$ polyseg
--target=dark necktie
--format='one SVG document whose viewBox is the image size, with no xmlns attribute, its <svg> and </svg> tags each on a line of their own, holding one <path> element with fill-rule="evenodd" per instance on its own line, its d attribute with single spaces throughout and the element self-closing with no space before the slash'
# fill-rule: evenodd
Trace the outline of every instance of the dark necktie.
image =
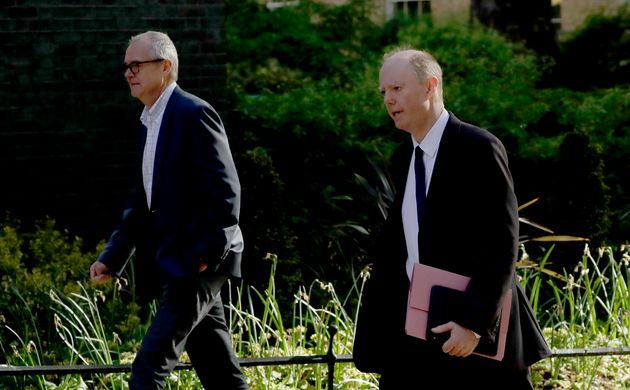
<svg viewBox="0 0 630 390">
<path fill-rule="evenodd" d="M 415 150 L 415 160 L 414 167 L 415 171 L 416 191 L 416 201 L 417 209 L 418 225 L 420 229 L 424 206 L 426 199 L 425 174 L 425 169 L 423 159 L 423 151 L 418 145 Z"/>
</svg>

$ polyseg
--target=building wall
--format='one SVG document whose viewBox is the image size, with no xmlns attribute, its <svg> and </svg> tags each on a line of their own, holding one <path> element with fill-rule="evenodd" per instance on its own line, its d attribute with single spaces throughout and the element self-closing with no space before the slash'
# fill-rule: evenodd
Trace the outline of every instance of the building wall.
<svg viewBox="0 0 630 390">
<path fill-rule="evenodd" d="M 470 12 L 471 0 L 440 0 L 431 2 L 431 10 L 436 22 L 449 21 L 453 20 L 463 22 L 469 21 L 470 16 Z"/>
<path fill-rule="evenodd" d="M 197 94 L 221 109 L 225 85 L 225 55 L 222 50 L 223 0 L 190 1 L 126 0 L 4 0 L 0 6 L 0 163 L 2 174 L 0 197 L 0 212 L 6 211 L 25 222 L 49 217 L 58 220 L 58 225 L 87 240 L 106 238 L 119 216 L 130 182 L 131 167 L 135 162 L 137 124 L 142 107 L 140 102 L 130 97 L 121 66 L 128 40 L 131 36 L 149 29 L 168 32 L 178 48 L 180 60 L 179 84 L 185 89 Z"/>
<path fill-rule="evenodd" d="M 572 31 L 579 27 L 589 15 L 600 12 L 611 13 L 616 12 L 623 4 L 630 4 L 629 0 L 561 0 L 561 26 L 563 31 Z"/>
<path fill-rule="evenodd" d="M 630 0 L 549 0 L 554 4 L 560 4 L 561 12 L 561 24 L 560 28 L 565 31 L 571 31 L 575 29 L 591 14 L 598 12 L 615 12 L 620 7 L 625 4 L 630 4 Z M 471 0 L 431 0 L 431 11 L 434 21 L 437 23 L 454 20 L 461 22 L 469 21 L 470 13 Z M 388 0 L 373 0 L 374 4 L 376 19 L 385 22 L 387 5 Z M 332 4 L 343 4 L 348 0 L 319 0 L 325 3 Z"/>
<path fill-rule="evenodd" d="M 463 22 L 468 21 L 470 13 L 470 6 L 471 0 L 431 0 L 431 12 L 436 22 L 438 22 L 454 20 Z M 373 15 L 375 21 L 382 23 L 386 21 L 387 16 L 388 0 L 372 0 L 374 6 Z M 318 0 L 322 3 L 330 5 L 344 5 L 349 0 Z M 267 3 L 271 1 L 275 2 L 279 2 L 282 0 L 258 0 Z"/>
</svg>

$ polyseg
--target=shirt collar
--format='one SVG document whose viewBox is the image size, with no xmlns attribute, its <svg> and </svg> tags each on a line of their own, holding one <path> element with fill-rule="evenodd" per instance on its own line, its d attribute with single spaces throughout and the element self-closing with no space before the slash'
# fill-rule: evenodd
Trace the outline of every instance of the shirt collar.
<svg viewBox="0 0 630 390">
<path fill-rule="evenodd" d="M 141 114 L 140 119 L 143 124 L 148 127 L 147 125 L 150 117 L 154 118 L 158 118 L 163 113 L 170 98 L 174 90 L 177 85 L 176 82 L 172 82 L 167 86 L 153 105 L 149 108 L 145 106 Z"/>
<path fill-rule="evenodd" d="M 411 136 L 414 147 L 420 146 L 423 152 L 430 156 L 433 159 L 437 153 L 442 136 L 449 118 L 449 113 L 444 107 L 437 120 L 431 128 L 423 139 L 421 143 L 418 143 L 413 136 Z"/>
</svg>

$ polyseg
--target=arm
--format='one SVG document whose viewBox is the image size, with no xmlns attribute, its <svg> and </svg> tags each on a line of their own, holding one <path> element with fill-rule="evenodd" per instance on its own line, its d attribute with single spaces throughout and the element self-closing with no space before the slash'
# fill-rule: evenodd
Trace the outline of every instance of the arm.
<svg viewBox="0 0 630 390">
<path fill-rule="evenodd" d="M 123 212 L 121 219 L 111 235 L 105 248 L 99 255 L 97 259 L 90 267 L 90 276 L 92 281 L 96 283 L 103 283 L 111 279 L 113 272 L 120 274 L 123 270 L 135 249 L 135 245 L 132 239 L 137 221 L 137 213 L 134 206 L 137 201 L 135 194 L 131 198 L 130 204 Z"/>
<path fill-rule="evenodd" d="M 241 239 L 240 230 L 238 226 L 240 206 L 240 184 L 224 127 L 216 111 L 207 105 L 202 105 L 199 114 L 194 116 L 192 136 L 192 156 L 194 166 L 197 192 L 196 197 L 200 221 L 195 234 L 193 246 L 193 255 L 216 270 L 220 263 Z"/>
<path fill-rule="evenodd" d="M 468 356 L 479 343 L 479 336 L 492 340 L 495 336 L 495 325 L 501 300 L 512 282 L 518 245 L 518 215 L 511 175 L 508 168 L 507 155 L 503 146 L 495 137 L 479 136 L 466 145 L 469 151 L 463 158 L 474 163 L 462 168 L 465 177 L 473 178 L 469 181 L 464 180 L 464 188 L 468 188 L 465 201 L 472 210 L 464 214 L 467 221 L 475 221 L 467 230 L 469 253 L 466 257 L 471 277 L 466 293 L 466 304 L 453 322 L 434 328 L 435 333 L 451 331 L 451 337 L 443 346 L 443 351 L 454 356 Z"/>
</svg>

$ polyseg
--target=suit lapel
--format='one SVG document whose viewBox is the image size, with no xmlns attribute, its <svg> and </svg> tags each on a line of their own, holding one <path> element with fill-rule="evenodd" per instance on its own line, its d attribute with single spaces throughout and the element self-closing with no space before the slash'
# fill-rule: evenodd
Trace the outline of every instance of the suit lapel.
<svg viewBox="0 0 630 390">
<path fill-rule="evenodd" d="M 427 194 L 427 208 L 431 209 L 431 204 L 439 201 L 441 192 L 444 188 L 448 188 L 447 183 L 454 178 L 449 177 L 450 166 L 457 161 L 457 135 L 461 126 L 461 122 L 451 113 L 441 139 L 437 156 Z"/>
<path fill-rule="evenodd" d="M 158 204 L 158 199 L 155 195 L 159 193 L 160 181 L 163 165 L 165 149 L 173 129 L 172 120 L 177 108 L 178 102 L 181 95 L 181 90 L 179 86 L 176 86 L 170 97 L 164 112 L 160 126 L 154 161 L 152 192 L 151 196 L 153 208 L 157 208 Z"/>
</svg>

